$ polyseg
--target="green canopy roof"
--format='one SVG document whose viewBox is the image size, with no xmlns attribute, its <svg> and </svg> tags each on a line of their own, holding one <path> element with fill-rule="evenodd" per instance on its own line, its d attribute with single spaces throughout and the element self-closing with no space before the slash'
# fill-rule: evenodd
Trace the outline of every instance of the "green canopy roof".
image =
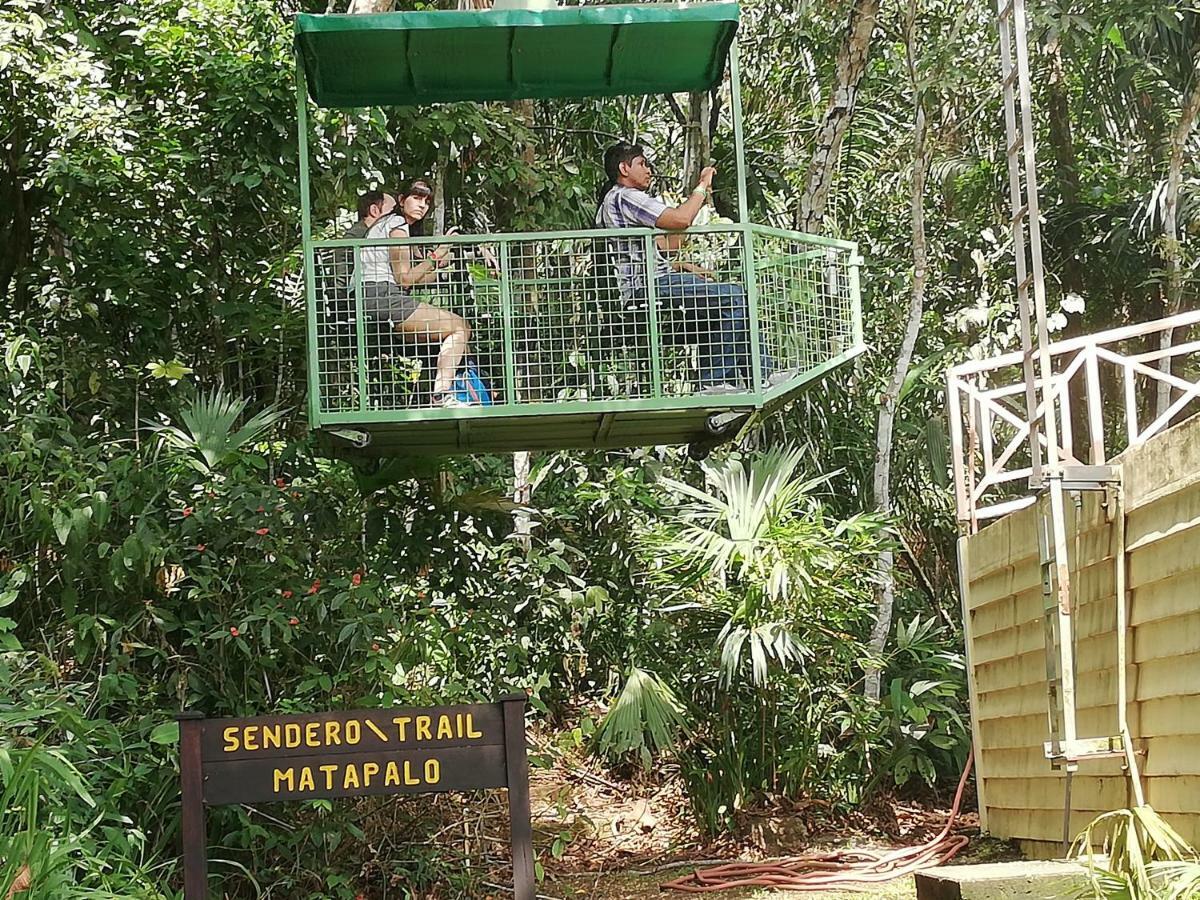
<svg viewBox="0 0 1200 900">
<path fill-rule="evenodd" d="M 450 12 L 400 12 L 364 15 L 297 15 L 296 38 L 313 100 L 320 106 L 420 105 L 436 102 L 628 95 L 705 90 L 721 80 L 738 19 L 736 2 L 707 2 L 686 6 L 660 3 L 553 8 L 545 11 L 509 10 Z"/>
</svg>

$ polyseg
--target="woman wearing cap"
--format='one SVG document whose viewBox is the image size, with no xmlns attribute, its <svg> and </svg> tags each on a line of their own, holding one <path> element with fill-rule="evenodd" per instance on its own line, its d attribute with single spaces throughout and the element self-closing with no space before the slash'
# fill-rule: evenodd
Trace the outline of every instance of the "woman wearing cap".
<svg viewBox="0 0 1200 900">
<path fill-rule="evenodd" d="M 424 340 L 441 342 L 433 388 L 433 401 L 443 406 L 462 406 L 450 390 L 461 359 L 466 352 L 471 332 L 470 326 L 460 315 L 416 300 L 409 292 L 413 287 L 436 282 L 438 269 L 450 264 L 451 246 L 441 244 L 419 259 L 412 246 L 367 247 L 361 250 L 364 311 L 369 318 L 378 322 L 388 322 L 396 331 Z M 379 219 L 367 232 L 366 239 L 420 237 L 423 232 L 423 221 L 429 212 L 432 189 L 425 180 L 415 180 L 399 192 L 395 212 Z"/>
</svg>

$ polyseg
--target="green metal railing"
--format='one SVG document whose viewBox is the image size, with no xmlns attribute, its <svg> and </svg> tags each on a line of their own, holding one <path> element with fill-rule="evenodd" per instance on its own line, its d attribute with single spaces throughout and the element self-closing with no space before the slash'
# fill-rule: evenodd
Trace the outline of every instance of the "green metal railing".
<svg viewBox="0 0 1200 900">
<path fill-rule="evenodd" d="M 760 407 L 857 354 L 863 348 L 856 245 L 755 225 L 732 224 L 694 228 L 679 237 L 644 229 L 598 230 L 383 240 L 314 240 L 306 248 L 311 422 L 316 426 L 404 422 L 451 417 L 698 407 Z M 493 403 L 469 409 L 442 409 L 430 394 L 441 338 L 398 322 L 401 306 L 412 301 L 455 313 L 470 325 L 468 360 L 485 380 Z M 440 246 L 452 251 L 437 280 L 392 298 L 396 309 L 389 322 L 379 286 L 363 283 L 362 248 L 403 245 L 414 264 Z"/>
</svg>

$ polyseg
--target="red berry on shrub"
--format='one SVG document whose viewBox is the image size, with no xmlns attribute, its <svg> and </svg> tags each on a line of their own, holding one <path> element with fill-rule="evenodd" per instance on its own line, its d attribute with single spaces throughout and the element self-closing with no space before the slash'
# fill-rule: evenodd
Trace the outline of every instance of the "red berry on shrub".
<svg viewBox="0 0 1200 900">
<path fill-rule="evenodd" d="M 293 591 L 289 590 L 281 590 L 281 596 L 286 599 L 290 599 L 294 596 Z"/>
<path fill-rule="evenodd" d="M 230 627 L 229 632 L 234 637 L 238 637 L 240 633 L 238 627 Z"/>
<path fill-rule="evenodd" d="M 380 645 L 377 643 L 372 643 L 371 647 L 372 651 L 378 652 L 380 649 Z"/>
<path fill-rule="evenodd" d="M 307 593 L 311 596 L 317 593 L 321 585 L 321 581 L 317 578 L 312 584 L 310 588 Z"/>
<path fill-rule="evenodd" d="M 289 625 L 295 626 L 299 624 L 299 619 L 296 617 L 290 617 L 289 620 Z"/>
<path fill-rule="evenodd" d="M 359 586 L 362 581 L 362 574 L 357 572 L 352 575 L 351 580 L 351 584 L 354 586 Z"/>
<path fill-rule="evenodd" d="M 183 508 L 182 513 L 183 517 L 187 517 L 191 516 L 193 512 L 193 508 L 189 506 Z"/>
<path fill-rule="evenodd" d="M 264 527 L 256 530 L 255 533 L 261 536 L 265 535 L 269 533 L 269 528 Z"/>
<path fill-rule="evenodd" d="M 203 553 L 206 549 L 206 544 L 201 543 L 196 546 L 197 552 Z"/>
</svg>

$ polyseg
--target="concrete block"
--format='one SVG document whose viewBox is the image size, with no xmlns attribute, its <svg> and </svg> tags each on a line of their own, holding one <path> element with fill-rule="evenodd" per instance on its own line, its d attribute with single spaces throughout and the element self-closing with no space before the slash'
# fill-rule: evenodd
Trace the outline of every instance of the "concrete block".
<svg viewBox="0 0 1200 900">
<path fill-rule="evenodd" d="M 1032 861 L 1027 861 L 934 867 L 915 874 L 917 900 L 1008 900 L 1013 897 L 1025 900 L 1055 900 L 1076 896 L 1088 886 L 1087 868 L 1079 863 L 1066 861 Z"/>
</svg>

